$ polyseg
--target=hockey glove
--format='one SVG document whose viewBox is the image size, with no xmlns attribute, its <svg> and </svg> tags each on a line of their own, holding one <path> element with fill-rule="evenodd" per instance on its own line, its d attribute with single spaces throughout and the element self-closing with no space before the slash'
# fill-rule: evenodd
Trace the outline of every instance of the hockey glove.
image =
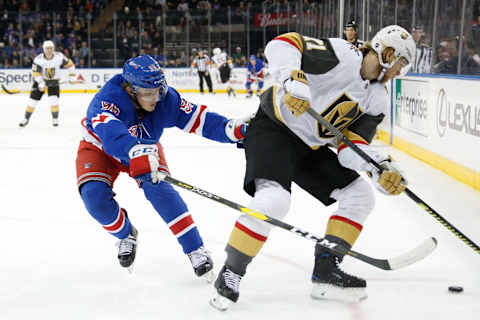
<svg viewBox="0 0 480 320">
<path fill-rule="evenodd" d="M 236 142 L 240 141 L 244 139 L 249 122 L 254 118 L 255 114 L 255 113 L 249 115 L 242 118 L 236 119 L 230 119 L 227 123 L 225 127 L 225 131 L 226 135 L 232 142 Z"/>
<path fill-rule="evenodd" d="M 374 182 L 375 187 L 381 192 L 387 195 L 398 195 L 404 191 L 408 183 L 400 169 L 394 164 L 392 159 L 389 155 L 388 157 L 379 163 L 384 170 L 380 173 L 375 169 L 366 173 Z"/>
<path fill-rule="evenodd" d="M 311 95 L 307 79 L 304 72 L 301 70 L 292 70 L 291 77 L 284 81 L 284 89 L 286 92 L 283 98 L 283 102 L 292 113 L 297 117 L 304 113 L 310 106 Z"/>
<path fill-rule="evenodd" d="M 146 181 L 154 183 L 158 183 L 162 181 L 168 174 L 168 173 L 164 168 L 160 167 L 159 163 L 158 146 L 151 144 L 137 144 L 132 147 L 129 151 L 130 163 L 129 170 L 130 176 L 131 176 L 142 181 Z"/>
<path fill-rule="evenodd" d="M 38 90 L 42 92 L 45 90 L 45 82 L 42 77 L 38 77 L 34 80 L 36 81 L 38 86 Z"/>
</svg>

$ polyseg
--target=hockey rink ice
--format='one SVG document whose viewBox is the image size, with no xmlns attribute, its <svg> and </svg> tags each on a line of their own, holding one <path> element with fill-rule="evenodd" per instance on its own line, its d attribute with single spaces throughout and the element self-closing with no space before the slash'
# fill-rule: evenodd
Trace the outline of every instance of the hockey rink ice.
<svg viewBox="0 0 480 320">
<path fill-rule="evenodd" d="M 117 258 L 116 239 L 101 228 L 85 209 L 76 188 L 75 159 L 81 131 L 80 123 L 93 94 L 63 94 L 60 98 L 60 126 L 54 129 L 46 99 L 42 99 L 26 128 L 19 128 L 28 98 L 26 94 L 2 95 L 0 111 L 0 192 L 2 203 L 0 216 L 0 319 L 223 319 L 253 320 L 258 319 L 319 319 L 331 320 L 412 319 L 463 320 L 480 318 L 480 255 L 467 246 L 405 195 L 388 197 L 376 192 L 376 206 L 353 250 L 378 258 L 393 257 L 414 247 L 428 237 L 435 236 L 439 242 L 437 249 L 424 260 L 398 271 L 383 271 L 349 257 L 344 258 L 343 270 L 367 279 L 368 299 L 355 304 L 310 299 L 314 242 L 280 229 L 275 229 L 258 257 L 253 261 L 240 285 L 240 300 L 226 312 L 215 311 L 208 303 L 214 287 L 195 277 L 189 261 L 174 237 L 131 178 L 122 173 L 115 184 L 116 200 L 128 211 L 130 219 L 139 231 L 139 246 L 133 275 L 120 267 Z M 250 198 L 242 189 L 244 166 L 243 151 L 233 145 L 216 143 L 173 128 L 166 130 L 161 140 L 173 177 L 246 206 Z M 378 147 L 395 158 L 406 175 L 410 189 L 475 242 L 480 244 L 480 193 L 440 172 L 386 145 L 375 142 Z M 217 273 L 225 260 L 224 248 L 239 212 L 184 190 L 178 189 L 186 201 L 207 247 L 212 253 Z M 291 210 L 284 221 L 323 237 L 327 221 L 336 206 L 326 207 L 294 185 Z M 256 110 L 259 98 L 246 99 L 244 94 L 230 100 L 225 94 L 182 94 L 192 102 L 206 104 L 210 109 L 231 117 L 240 117 Z M 446 289 L 452 285 L 463 286 L 464 293 L 452 294 Z"/>
</svg>

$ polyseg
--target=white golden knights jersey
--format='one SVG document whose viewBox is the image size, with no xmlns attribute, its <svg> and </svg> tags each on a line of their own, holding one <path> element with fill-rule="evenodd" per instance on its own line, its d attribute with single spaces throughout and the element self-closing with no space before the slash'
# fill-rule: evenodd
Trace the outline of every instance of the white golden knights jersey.
<svg viewBox="0 0 480 320">
<path fill-rule="evenodd" d="M 351 140 L 357 143 L 369 144 L 375 133 L 376 127 L 384 117 L 385 109 L 388 104 L 385 86 L 380 83 L 368 90 L 371 85 L 370 81 L 361 79 L 360 70 L 364 56 L 357 47 L 342 39 L 337 38 L 317 39 L 304 36 L 293 32 L 278 36 L 268 43 L 265 50 L 265 54 L 269 63 L 269 69 L 275 84 L 272 88 L 267 91 L 262 98 L 261 107 L 273 120 L 282 123 L 314 150 L 326 144 L 339 147 L 335 137 L 312 117 L 307 114 L 296 116 L 283 104 L 283 97 L 286 92 L 283 86 L 284 81 L 290 78 L 292 70 L 303 70 L 307 78 L 311 96 L 310 106 L 339 129 Z"/>
<path fill-rule="evenodd" d="M 55 51 L 53 56 L 51 59 L 47 59 L 43 53 L 36 56 L 33 62 L 32 67 L 33 77 L 35 78 L 40 75 L 47 83 L 52 81 L 56 81 L 60 80 L 61 76 L 60 68 L 64 68 L 68 69 L 74 66 L 73 62 L 62 53 Z"/>
<path fill-rule="evenodd" d="M 213 62 L 216 66 L 216 68 L 219 68 L 228 61 L 229 65 L 231 62 L 227 57 L 227 54 L 224 52 L 221 53 L 213 56 L 212 55 L 212 60 Z"/>
</svg>

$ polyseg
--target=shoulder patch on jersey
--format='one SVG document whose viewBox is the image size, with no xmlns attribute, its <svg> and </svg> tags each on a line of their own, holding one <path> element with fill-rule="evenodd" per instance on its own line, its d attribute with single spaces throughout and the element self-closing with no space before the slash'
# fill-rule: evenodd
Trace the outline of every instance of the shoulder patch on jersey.
<svg viewBox="0 0 480 320">
<path fill-rule="evenodd" d="M 279 40 L 284 41 L 294 46 L 295 47 L 296 47 L 302 54 L 304 49 L 302 37 L 299 33 L 294 32 L 290 32 L 290 33 L 283 34 L 273 39 L 274 40 Z"/>
<path fill-rule="evenodd" d="M 109 111 L 113 113 L 114 115 L 119 116 L 120 112 L 120 109 L 113 103 L 105 101 L 101 101 L 101 110 Z"/>
<path fill-rule="evenodd" d="M 301 69 L 305 72 L 311 74 L 322 74 L 326 73 L 338 65 L 339 61 L 331 44 L 328 39 L 317 39 L 308 37 L 304 37 L 306 45 L 306 49 L 302 55 Z"/>
<path fill-rule="evenodd" d="M 180 109 L 186 113 L 186 114 L 190 114 L 193 110 L 193 104 L 189 102 L 183 98 L 182 97 L 180 105 Z"/>
</svg>

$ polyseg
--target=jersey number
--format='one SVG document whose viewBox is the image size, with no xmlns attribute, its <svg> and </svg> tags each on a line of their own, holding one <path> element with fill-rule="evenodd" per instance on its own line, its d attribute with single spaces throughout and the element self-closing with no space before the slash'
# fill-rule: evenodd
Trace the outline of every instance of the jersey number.
<svg viewBox="0 0 480 320">
<path fill-rule="evenodd" d="M 323 41 L 318 39 L 305 36 L 303 36 L 303 37 L 305 41 L 307 50 L 327 50 L 327 49 Z"/>
</svg>

